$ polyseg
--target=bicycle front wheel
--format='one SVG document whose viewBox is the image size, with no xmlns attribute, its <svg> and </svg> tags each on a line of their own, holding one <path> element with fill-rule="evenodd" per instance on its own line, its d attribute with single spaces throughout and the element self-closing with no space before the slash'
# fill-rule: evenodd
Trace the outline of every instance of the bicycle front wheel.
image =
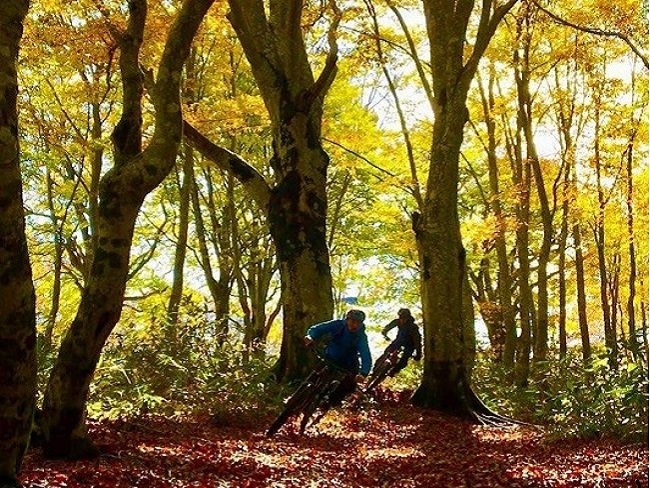
<svg viewBox="0 0 650 488">
<path fill-rule="evenodd" d="M 283 410 L 274 421 L 266 432 L 267 437 L 272 437 L 287 421 L 290 417 L 299 413 L 312 394 L 314 383 L 307 381 L 305 381 L 288 400 Z"/>
</svg>

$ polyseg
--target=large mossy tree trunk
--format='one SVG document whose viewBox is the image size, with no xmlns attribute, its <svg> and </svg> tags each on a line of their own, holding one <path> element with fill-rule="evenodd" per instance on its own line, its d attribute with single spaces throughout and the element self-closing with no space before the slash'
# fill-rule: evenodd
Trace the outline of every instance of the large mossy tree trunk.
<svg viewBox="0 0 650 488">
<path fill-rule="evenodd" d="M 419 258 L 425 356 L 422 382 L 413 397 L 413 402 L 418 405 L 476 418 L 489 412 L 472 391 L 469 382 L 468 362 L 465 353 L 467 340 L 463 325 L 463 287 L 465 267 L 465 253 L 462 243 L 457 205 L 459 173 L 459 159 L 465 123 L 468 119 L 467 94 L 481 57 L 501 19 L 514 4 L 512 0 L 493 10 L 493 1 L 483 1 L 478 31 L 471 54 L 465 59 L 465 38 L 475 2 L 469 0 L 424 0 L 424 10 L 430 46 L 434 100 L 434 119 L 429 170 L 422 211 L 412 216 Z"/>
<path fill-rule="evenodd" d="M 1 3 L 0 10 L 0 487 L 19 486 L 16 480 L 30 436 L 36 393 L 36 365 L 35 294 L 25 232 L 18 135 L 17 97 L 18 93 L 17 66 L 18 51 L 23 31 L 23 23 L 30 3 L 26 0 L 10 0 Z"/>
<path fill-rule="evenodd" d="M 64 339 L 48 383 L 43 406 L 44 452 L 49 457 L 83 457 L 97 453 L 87 436 L 84 419 L 89 387 L 104 344 L 120 317 L 129 268 L 129 257 L 136 218 L 146 195 L 162 182 L 173 167 L 182 135 L 182 118 L 179 93 L 182 68 L 195 34 L 213 0 L 186 0 L 168 36 L 151 96 L 155 111 L 155 130 L 149 145 L 142 151 L 142 108 L 143 76 L 138 63 L 146 16 L 146 0 L 129 1 L 129 20 L 127 29 L 120 37 L 120 68 L 123 86 L 123 114 L 113 133 L 115 166 L 101 179 L 97 228 L 98 238 L 90 272 L 77 313 Z"/>
<path fill-rule="evenodd" d="M 269 227 L 276 247 L 281 278 L 284 328 L 277 374 L 282 380 L 291 380 L 299 378 L 306 374 L 311 364 L 302 340 L 309 325 L 331 318 L 333 312 L 332 283 L 328 249 L 326 245 L 326 214 L 327 204 L 325 174 L 327 158 L 317 150 L 312 160 L 318 168 L 311 167 L 302 174 L 294 170 L 287 172 L 273 192 L 269 209 Z M 292 165 L 299 166 L 295 160 Z M 298 152 L 295 157 L 301 158 Z"/>
<path fill-rule="evenodd" d="M 301 25 L 303 3 L 291 0 L 271 2 L 267 9 L 263 3 L 253 0 L 230 0 L 229 19 L 240 41 L 255 78 L 270 118 L 273 148 L 273 155 L 270 162 L 275 182 L 272 186 L 249 164 L 230 151 L 212 143 L 198 131 L 186 123 L 186 133 L 191 143 L 208 159 L 238 179 L 264 212 L 276 249 L 282 286 L 283 320 L 283 339 L 276 373 L 279 380 L 292 380 L 303 377 L 310 368 L 311 361 L 302 340 L 309 325 L 332 318 L 333 311 L 332 283 L 326 235 L 327 194 L 326 182 L 329 159 L 321 144 L 321 127 L 324 98 L 335 76 L 337 56 L 335 33 L 341 14 L 331 1 L 333 17 L 328 33 L 330 49 L 320 75 L 315 78 L 309 62 Z"/>
<path fill-rule="evenodd" d="M 269 3 L 268 17 L 261 2 L 249 0 L 231 0 L 229 18 L 248 60 L 270 117 L 273 143 L 273 155 L 270 162 L 276 183 L 270 192 L 267 209 L 267 222 L 277 251 L 282 287 L 283 317 L 283 336 L 279 362 L 276 373 L 280 380 L 291 380 L 304 376 L 310 365 L 302 340 L 306 330 L 312 324 L 331 318 L 333 311 L 332 284 L 326 236 L 326 218 L 327 206 L 326 179 L 329 159 L 321 144 L 321 126 L 324 96 L 334 78 L 337 52 L 332 29 L 330 29 L 330 51 L 319 79 L 315 79 L 310 65 L 301 27 L 303 3 L 291 0 Z M 337 16 L 331 24 L 335 27 L 338 22 Z"/>
</svg>

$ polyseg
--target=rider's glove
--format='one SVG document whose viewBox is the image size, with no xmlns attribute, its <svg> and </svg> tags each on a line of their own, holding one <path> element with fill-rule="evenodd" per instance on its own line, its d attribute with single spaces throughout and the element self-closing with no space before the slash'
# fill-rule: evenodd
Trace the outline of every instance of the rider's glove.
<svg viewBox="0 0 650 488">
<path fill-rule="evenodd" d="M 304 343 L 307 347 L 311 346 L 314 342 L 314 339 L 308 335 L 306 335 L 303 339 Z"/>
<path fill-rule="evenodd" d="M 366 378 L 366 376 L 359 374 L 357 374 L 355 378 L 355 379 L 357 383 L 361 383 L 365 382 Z"/>
</svg>

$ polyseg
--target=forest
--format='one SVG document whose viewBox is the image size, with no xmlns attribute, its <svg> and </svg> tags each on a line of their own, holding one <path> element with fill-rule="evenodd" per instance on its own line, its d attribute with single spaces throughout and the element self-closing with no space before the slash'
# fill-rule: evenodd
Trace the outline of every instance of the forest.
<svg viewBox="0 0 650 488">
<path fill-rule="evenodd" d="M 150 0 L 4 0 L 0 10 L 0 487 L 480 487 L 648 486 L 648 132 L 648 0 Z M 356 347 L 342 350 L 356 364 L 347 369 L 331 354 L 349 336 Z M 348 380 L 352 385 L 341 404 L 333 399 Z M 364 343 L 375 365 L 366 364 Z"/>
</svg>

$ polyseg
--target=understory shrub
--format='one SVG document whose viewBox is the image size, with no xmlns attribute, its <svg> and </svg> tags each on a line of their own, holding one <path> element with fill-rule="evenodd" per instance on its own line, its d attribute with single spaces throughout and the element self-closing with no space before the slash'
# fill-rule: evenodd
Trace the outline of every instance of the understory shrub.
<svg viewBox="0 0 650 488">
<path fill-rule="evenodd" d="M 610 368 L 604 350 L 595 353 L 590 364 L 586 368 L 578 351 L 570 351 L 566 358 L 551 360 L 534 365 L 528 385 L 524 388 L 516 387 L 509 381 L 507 371 L 500 365 L 490 360 L 481 359 L 477 362 L 473 377 L 475 387 L 480 397 L 492 408 L 498 412 L 518 419 L 544 425 L 551 438 L 588 437 L 613 437 L 630 441 L 648 439 L 648 370 L 646 364 L 625 359 L 615 371 Z"/>
<path fill-rule="evenodd" d="M 234 325 L 226 339 L 221 338 L 218 324 L 208 322 L 199 307 L 192 309 L 192 303 L 186 303 L 184 312 L 174 326 L 164 322 L 165 311 L 163 306 L 148 312 L 146 320 L 120 325 L 110 337 L 104 349 L 93 379 L 88 406 L 89 417 L 116 419 L 148 414 L 179 416 L 196 413 L 208 413 L 217 418 L 227 414 L 231 418 L 235 416 L 258 415 L 277 410 L 285 390 L 270 378 L 274 358 L 267 357 L 261 347 L 246 351 L 242 345 L 241 332 Z M 39 375 L 42 392 L 53 358 L 51 354 L 43 361 Z"/>
</svg>

